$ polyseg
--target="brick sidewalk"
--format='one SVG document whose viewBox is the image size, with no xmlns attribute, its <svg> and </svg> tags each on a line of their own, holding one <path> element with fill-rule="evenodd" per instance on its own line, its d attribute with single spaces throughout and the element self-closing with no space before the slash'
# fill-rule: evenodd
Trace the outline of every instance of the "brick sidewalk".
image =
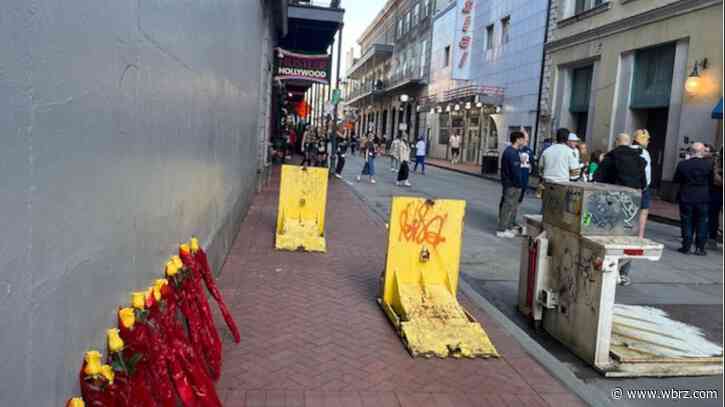
<svg viewBox="0 0 725 407">
<path fill-rule="evenodd" d="M 327 234 L 328 254 L 318 254 L 274 251 L 273 247 L 279 176 L 276 168 L 270 185 L 257 195 L 223 268 L 219 284 L 242 333 L 242 343 L 236 346 L 224 330 L 224 363 L 222 377 L 217 388 L 227 407 L 284 406 L 571 406 L 583 404 L 531 358 L 516 341 L 465 298 L 460 299 L 482 324 L 503 357 L 496 359 L 457 360 L 453 359 L 412 359 L 375 301 L 380 273 L 384 267 L 386 231 L 347 186 L 334 179 L 329 187 Z"/>
</svg>

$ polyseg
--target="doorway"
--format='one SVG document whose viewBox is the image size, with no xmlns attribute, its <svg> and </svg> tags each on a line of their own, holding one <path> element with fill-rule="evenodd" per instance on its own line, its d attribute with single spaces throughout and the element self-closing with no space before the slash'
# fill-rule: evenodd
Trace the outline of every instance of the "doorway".
<svg viewBox="0 0 725 407">
<path fill-rule="evenodd" d="M 662 177 L 663 162 L 666 140 L 668 116 L 669 116 L 669 108 L 648 109 L 645 128 L 650 132 L 650 143 L 648 147 L 652 162 L 651 165 L 651 188 L 655 189 L 659 189 Z"/>
<path fill-rule="evenodd" d="M 655 190 L 659 189 L 661 183 L 664 154 L 666 142 L 667 124 L 669 112 L 669 108 L 665 107 L 661 108 L 641 109 L 632 109 L 633 121 L 633 132 L 639 128 L 647 129 L 650 134 L 650 142 L 647 149 L 651 157 L 651 188 Z"/>
</svg>

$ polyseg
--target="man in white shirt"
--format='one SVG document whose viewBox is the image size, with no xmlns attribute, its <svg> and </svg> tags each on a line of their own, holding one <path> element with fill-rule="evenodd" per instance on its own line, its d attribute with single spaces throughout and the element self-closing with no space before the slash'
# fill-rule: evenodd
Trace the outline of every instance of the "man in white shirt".
<svg viewBox="0 0 725 407">
<path fill-rule="evenodd" d="M 539 169 L 544 181 L 549 183 L 560 182 L 569 182 L 571 176 L 577 176 L 580 169 L 580 163 L 577 155 L 576 148 L 573 149 L 568 145 L 570 133 L 568 129 L 562 128 L 557 131 L 557 143 L 546 149 L 541 155 L 539 163 Z"/>
<path fill-rule="evenodd" d="M 457 134 L 453 134 L 449 139 L 449 143 L 451 150 L 451 164 L 459 163 L 461 136 Z"/>
<path fill-rule="evenodd" d="M 417 170 L 419 163 L 421 166 L 421 171 L 422 175 L 425 175 L 425 163 L 426 147 L 426 143 L 423 137 L 419 137 L 417 142 L 415 146 L 416 148 L 416 159 L 413 172 L 417 174 Z"/>
</svg>

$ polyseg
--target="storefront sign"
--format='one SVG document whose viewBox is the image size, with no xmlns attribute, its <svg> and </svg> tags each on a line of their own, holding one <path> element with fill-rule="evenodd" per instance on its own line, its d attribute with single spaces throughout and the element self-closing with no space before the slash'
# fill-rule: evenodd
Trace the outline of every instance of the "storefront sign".
<svg viewBox="0 0 725 407">
<path fill-rule="evenodd" d="M 325 84 L 330 84 L 331 66 L 331 56 L 327 54 L 319 55 L 309 55 L 291 52 L 278 47 L 276 50 L 276 57 L 275 80 L 302 80 Z"/>
<path fill-rule="evenodd" d="M 463 80 L 471 80 L 471 74 L 470 70 L 471 66 L 470 58 L 474 39 L 474 30 L 473 26 L 475 10 L 475 0 L 457 0 L 456 13 L 452 75 L 452 79 Z"/>
</svg>

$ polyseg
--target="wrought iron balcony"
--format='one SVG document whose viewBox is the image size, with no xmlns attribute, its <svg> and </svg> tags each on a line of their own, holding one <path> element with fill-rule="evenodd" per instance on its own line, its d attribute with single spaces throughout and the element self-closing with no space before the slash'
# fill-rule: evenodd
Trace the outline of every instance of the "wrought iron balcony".
<svg viewBox="0 0 725 407">
<path fill-rule="evenodd" d="M 289 4 L 293 6 L 311 7 L 340 9 L 340 4 L 341 0 L 290 0 Z"/>
<path fill-rule="evenodd" d="M 422 72 L 420 65 L 416 64 L 412 64 L 403 69 L 401 69 L 390 76 L 388 90 L 392 90 L 410 84 L 414 85 L 419 84 L 424 84 L 426 80 L 425 75 L 425 70 Z"/>
<path fill-rule="evenodd" d="M 348 95 L 347 99 L 347 103 L 353 103 L 358 99 L 362 97 L 385 92 L 386 86 L 386 82 L 381 80 L 375 81 L 368 81 L 353 89 Z"/>
</svg>

